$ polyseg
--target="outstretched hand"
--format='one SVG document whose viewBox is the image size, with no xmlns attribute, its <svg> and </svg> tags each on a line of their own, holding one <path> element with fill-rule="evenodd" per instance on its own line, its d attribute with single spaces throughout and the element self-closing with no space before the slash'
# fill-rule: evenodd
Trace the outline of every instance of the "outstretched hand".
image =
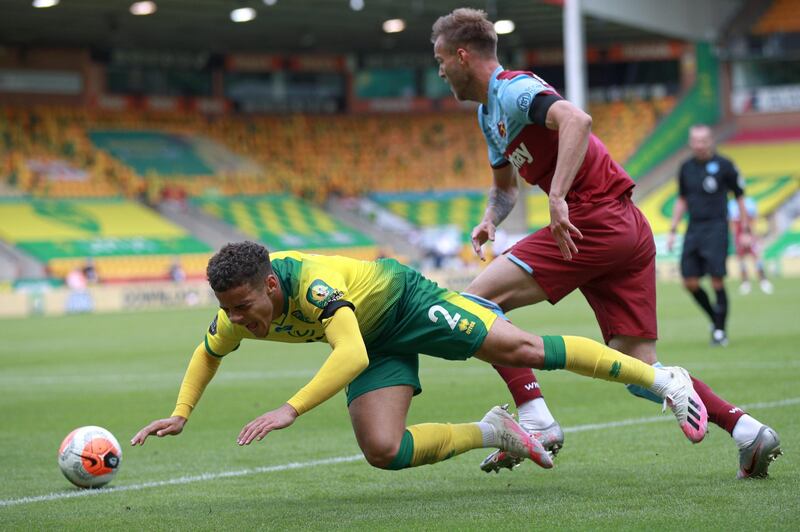
<svg viewBox="0 0 800 532">
<path fill-rule="evenodd" d="M 565 260 L 571 260 L 573 255 L 578 253 L 578 249 L 572 238 L 573 233 L 577 239 L 583 239 L 582 233 L 573 225 L 569 219 L 569 209 L 565 200 L 551 197 L 549 202 L 550 208 L 550 217 L 551 221 L 550 226 L 551 233 L 561 252 L 562 256 Z"/>
<path fill-rule="evenodd" d="M 293 407 L 288 404 L 284 404 L 279 408 L 266 413 L 247 424 L 240 433 L 237 439 L 239 445 L 248 445 L 254 440 L 261 440 L 271 431 L 285 428 L 291 425 L 299 415 Z"/>
<path fill-rule="evenodd" d="M 148 436 L 155 434 L 158 438 L 169 435 L 177 435 L 181 433 L 185 424 L 187 419 L 181 416 L 173 416 L 173 417 L 156 420 L 152 422 L 143 428 L 132 438 L 130 442 L 132 446 L 143 445 Z"/>
<path fill-rule="evenodd" d="M 475 227 L 472 232 L 471 238 L 473 249 L 477 256 L 483 261 L 485 261 L 485 256 L 482 247 L 487 241 L 494 241 L 496 227 L 491 221 L 483 220 L 480 224 Z"/>
</svg>

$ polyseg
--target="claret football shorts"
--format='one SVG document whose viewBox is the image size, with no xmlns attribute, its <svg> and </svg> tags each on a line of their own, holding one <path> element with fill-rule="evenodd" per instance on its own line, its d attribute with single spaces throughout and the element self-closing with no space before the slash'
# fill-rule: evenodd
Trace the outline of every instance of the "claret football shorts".
<svg viewBox="0 0 800 532">
<path fill-rule="evenodd" d="M 507 257 L 532 275 L 547 295 L 550 303 L 554 304 L 576 289 L 580 289 L 593 310 L 606 343 L 615 335 L 621 335 L 652 339 L 657 339 L 655 272 L 655 244 L 650 226 L 643 214 L 627 196 L 594 203 L 569 204 L 570 221 L 582 232 L 583 240 L 574 239 L 579 252 L 569 261 L 564 259 L 547 226 L 524 238 L 506 251 Z"/>
</svg>

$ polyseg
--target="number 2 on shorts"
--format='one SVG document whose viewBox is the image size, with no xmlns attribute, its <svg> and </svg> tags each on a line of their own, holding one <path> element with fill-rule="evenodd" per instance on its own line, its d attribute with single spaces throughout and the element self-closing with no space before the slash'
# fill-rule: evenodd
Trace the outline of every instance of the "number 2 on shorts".
<svg viewBox="0 0 800 532">
<path fill-rule="evenodd" d="M 459 321 L 461 317 L 460 313 L 457 313 L 453 316 L 443 307 L 439 305 L 435 305 L 429 308 L 428 315 L 429 319 L 434 323 L 438 323 L 439 318 L 436 313 L 441 313 L 444 318 L 447 322 L 451 329 L 454 330 Z"/>
</svg>

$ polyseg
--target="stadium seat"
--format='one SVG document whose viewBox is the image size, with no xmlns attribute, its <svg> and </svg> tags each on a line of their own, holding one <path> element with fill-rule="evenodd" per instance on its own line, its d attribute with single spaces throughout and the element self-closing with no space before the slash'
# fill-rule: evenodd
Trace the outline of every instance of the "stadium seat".
<svg viewBox="0 0 800 532">
<path fill-rule="evenodd" d="M 377 251 L 374 242 L 364 234 L 335 220 L 324 211 L 306 202 L 288 195 L 265 195 L 263 196 L 240 196 L 214 198 L 196 198 L 190 201 L 207 214 L 218 218 L 235 227 L 240 231 L 263 242 L 273 251 L 291 249 L 322 252 L 324 250 L 341 254 L 346 252 L 360 256 L 376 257 Z"/>
<path fill-rule="evenodd" d="M 106 199 L 58 200 L 27 200 L 23 199 L 0 201 L 0 220 L 13 220 L 17 223 L 0 224 L 0 237 L 45 264 L 53 277 L 64 277 L 73 269 L 82 267 L 91 256 L 101 281 L 159 279 L 167 278 L 170 265 L 178 260 L 188 276 L 202 276 L 212 248 L 189 235 L 186 231 L 137 203 L 125 200 Z"/>
<path fill-rule="evenodd" d="M 473 112 L 425 113 L 394 113 L 375 115 L 220 116 L 213 119 L 190 113 L 164 112 L 103 111 L 61 107 L 5 108 L 0 119 L 0 130 L 11 153 L 6 172 L 20 188 L 36 196 L 73 198 L 121 195 L 159 201 L 172 190 L 180 190 L 183 195 L 196 196 L 211 193 L 230 195 L 287 193 L 319 204 L 332 195 L 358 196 L 373 192 L 484 189 L 489 179 L 485 146 Z M 654 101 L 639 101 L 593 104 L 594 128 L 617 160 L 624 161 L 649 133 L 659 117 L 674 105 L 672 97 Z M 31 169 L 30 160 L 42 161 L 44 168 L 59 163 L 73 174 L 74 179 L 50 179 L 45 172 Z"/>
<path fill-rule="evenodd" d="M 773 33 L 785 33 L 800 32 L 800 11 L 796 0 L 774 0 L 771 5 L 754 26 L 752 31 L 754 34 L 761 35 Z"/>
</svg>

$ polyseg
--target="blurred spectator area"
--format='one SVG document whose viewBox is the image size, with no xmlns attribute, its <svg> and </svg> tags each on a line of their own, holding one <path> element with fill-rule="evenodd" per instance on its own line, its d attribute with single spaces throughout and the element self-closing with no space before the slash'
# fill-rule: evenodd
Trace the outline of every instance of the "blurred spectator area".
<svg viewBox="0 0 800 532">
<path fill-rule="evenodd" d="M 604 143 L 608 148 L 611 155 L 617 162 L 624 163 L 631 156 L 654 128 L 661 118 L 670 113 L 676 102 L 675 96 L 666 96 L 662 98 L 651 100 L 643 100 L 621 101 L 606 103 L 591 103 L 589 111 L 593 119 L 592 127 L 594 132 Z"/>
<path fill-rule="evenodd" d="M 6 154 L 1 171 L 6 182 L 34 196 L 64 198 L 122 196 L 155 203 L 167 198 L 207 195 L 221 196 L 283 193 L 320 203 L 332 196 L 358 196 L 377 191 L 389 192 L 484 188 L 490 183 L 486 149 L 473 112 L 397 113 L 358 115 L 326 115 L 216 116 L 171 112 L 98 111 L 67 107 L 0 108 L 0 147 Z M 624 162 L 675 103 L 673 96 L 658 99 L 591 104 L 594 130 L 616 159 Z"/>
</svg>

